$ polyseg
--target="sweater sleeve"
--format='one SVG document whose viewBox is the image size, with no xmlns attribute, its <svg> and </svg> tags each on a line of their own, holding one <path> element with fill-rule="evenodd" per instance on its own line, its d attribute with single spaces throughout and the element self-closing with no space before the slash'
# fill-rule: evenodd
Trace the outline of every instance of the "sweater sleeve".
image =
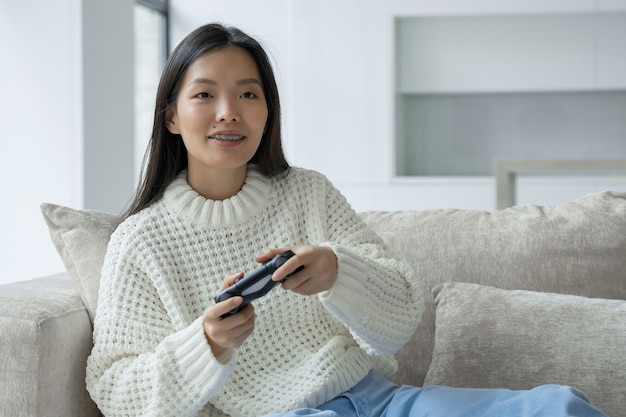
<svg viewBox="0 0 626 417">
<path fill-rule="evenodd" d="M 411 337 L 420 321 L 424 304 L 422 288 L 417 281 L 414 272 L 408 264 L 398 259 L 388 251 L 384 243 L 363 221 L 354 211 L 344 197 L 332 184 L 328 183 L 326 205 L 328 235 L 329 241 L 322 244 L 333 249 L 337 257 L 338 267 L 337 280 L 332 289 L 319 295 L 321 301 L 332 314 L 347 326 L 353 337 L 368 354 L 376 356 L 390 356 L 396 353 Z"/>
<path fill-rule="evenodd" d="M 150 264 L 149 258 L 139 256 L 134 243 L 123 242 L 115 233 L 111 240 L 103 268 L 99 300 L 94 326 L 94 347 L 87 363 L 87 389 L 102 412 L 108 417 L 121 416 L 195 416 L 227 381 L 233 371 L 235 359 L 231 356 L 224 365 L 213 356 L 204 334 L 202 317 L 197 318 L 185 328 L 175 331 L 151 278 L 143 269 Z"/>
</svg>

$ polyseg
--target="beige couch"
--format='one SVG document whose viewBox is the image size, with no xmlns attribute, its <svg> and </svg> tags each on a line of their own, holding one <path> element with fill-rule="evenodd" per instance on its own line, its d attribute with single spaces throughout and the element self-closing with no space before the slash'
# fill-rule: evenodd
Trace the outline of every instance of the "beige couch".
<svg viewBox="0 0 626 417">
<path fill-rule="evenodd" d="M 433 294 L 415 336 L 397 356 L 400 364 L 397 380 L 401 383 L 521 389 L 544 383 L 568 384 L 582 389 L 593 402 L 612 417 L 626 416 L 626 229 L 626 193 L 605 192 L 588 196 L 568 204 L 552 207 L 526 206 L 491 212 L 467 210 L 435 210 L 361 213 L 365 220 L 397 254 L 410 261 L 427 292 Z M 91 347 L 91 319 L 96 306 L 99 271 L 108 237 L 116 225 L 115 217 L 104 213 L 74 210 L 47 204 L 41 206 L 54 242 L 69 272 L 30 281 L 0 286 L 0 416 L 94 416 L 99 414 L 84 388 L 85 363 Z"/>
</svg>

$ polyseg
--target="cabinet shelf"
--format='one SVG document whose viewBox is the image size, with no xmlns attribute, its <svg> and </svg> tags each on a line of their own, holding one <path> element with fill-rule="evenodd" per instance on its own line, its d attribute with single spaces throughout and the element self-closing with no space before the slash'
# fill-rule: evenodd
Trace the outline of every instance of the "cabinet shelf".
<svg viewBox="0 0 626 417">
<path fill-rule="evenodd" d="M 469 16 L 406 17 L 396 19 L 395 172 L 396 176 L 493 176 L 495 159 L 539 159 L 626 158 L 626 49 L 621 46 L 626 38 L 626 12 Z"/>
</svg>

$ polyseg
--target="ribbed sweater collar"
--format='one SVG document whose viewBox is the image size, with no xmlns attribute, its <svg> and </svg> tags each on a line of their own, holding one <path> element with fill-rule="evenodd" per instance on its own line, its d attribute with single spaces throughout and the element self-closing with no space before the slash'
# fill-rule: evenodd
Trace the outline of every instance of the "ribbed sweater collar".
<svg viewBox="0 0 626 417">
<path fill-rule="evenodd" d="M 162 201 L 165 206 L 195 224 L 205 227 L 222 227 L 241 223 L 246 221 L 259 212 L 267 205 L 270 188 L 270 180 L 261 173 L 256 165 L 249 165 L 245 182 L 241 190 L 234 196 L 225 200 L 213 200 L 207 199 L 194 190 L 187 182 L 187 170 L 182 171 L 172 182 L 165 191 Z"/>
</svg>

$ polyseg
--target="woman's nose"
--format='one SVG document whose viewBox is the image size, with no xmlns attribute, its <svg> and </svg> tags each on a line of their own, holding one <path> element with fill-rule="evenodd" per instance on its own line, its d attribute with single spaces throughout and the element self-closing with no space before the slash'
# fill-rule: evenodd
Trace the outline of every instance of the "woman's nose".
<svg viewBox="0 0 626 417">
<path fill-rule="evenodd" d="M 228 122 L 239 121 L 240 117 L 236 101 L 228 99 L 222 99 L 219 104 L 217 113 L 216 114 L 216 121 L 223 122 Z"/>
</svg>

